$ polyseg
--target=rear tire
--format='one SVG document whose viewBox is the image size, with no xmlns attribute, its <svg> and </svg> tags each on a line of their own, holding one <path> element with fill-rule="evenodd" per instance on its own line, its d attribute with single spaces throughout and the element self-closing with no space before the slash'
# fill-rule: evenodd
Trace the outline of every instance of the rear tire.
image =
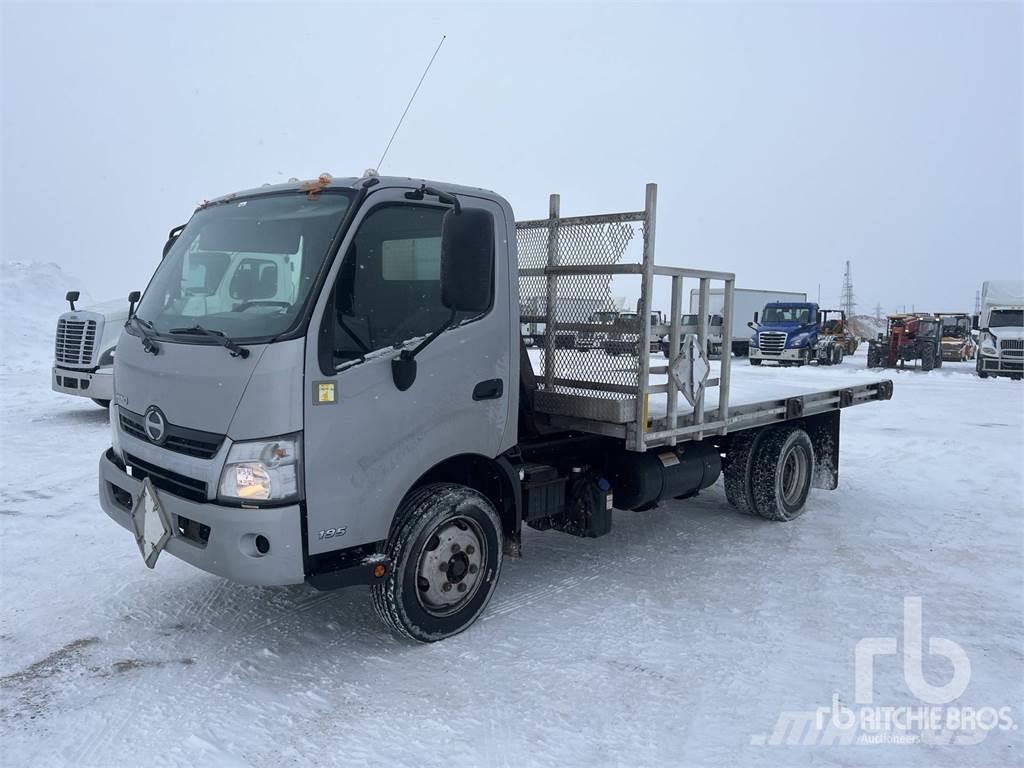
<svg viewBox="0 0 1024 768">
<path fill-rule="evenodd" d="M 97 405 L 102 408 L 109 408 L 110 404 L 110 400 L 105 400 L 101 399 L 91 398 L 93 402 Z"/>
<path fill-rule="evenodd" d="M 809 436 L 804 430 L 797 428 L 778 427 L 767 431 L 764 438 L 756 448 L 752 466 L 750 485 L 756 513 L 771 521 L 790 521 L 800 516 L 804 511 L 814 472 L 814 450 Z"/>
<path fill-rule="evenodd" d="M 415 490 L 401 502 L 385 550 L 392 563 L 391 572 L 371 589 L 377 615 L 397 634 L 421 642 L 434 642 L 462 632 L 476 620 L 489 602 L 500 574 L 502 559 L 502 531 L 500 519 L 492 504 L 480 493 L 468 487 L 449 483 L 436 483 Z"/>
<path fill-rule="evenodd" d="M 880 362 L 880 357 L 878 349 L 874 345 L 870 345 L 867 354 L 867 368 L 876 368 L 881 367 Z"/>
<path fill-rule="evenodd" d="M 753 366 L 758 366 L 762 364 L 762 359 L 758 358 L 750 358 L 750 364 Z"/>
<path fill-rule="evenodd" d="M 755 458 L 759 447 L 768 430 L 762 428 L 735 433 L 730 438 L 723 469 L 724 487 L 728 503 L 740 512 L 749 515 L 757 515 L 751 481 Z M 752 364 L 761 362 L 751 359 Z"/>
</svg>

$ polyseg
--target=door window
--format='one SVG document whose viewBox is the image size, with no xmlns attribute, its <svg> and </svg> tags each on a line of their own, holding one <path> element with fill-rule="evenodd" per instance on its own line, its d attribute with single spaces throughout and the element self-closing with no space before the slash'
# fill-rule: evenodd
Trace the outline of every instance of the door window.
<svg viewBox="0 0 1024 768">
<path fill-rule="evenodd" d="M 335 285 L 335 305 L 334 356 L 336 363 L 358 358 L 368 352 L 392 346 L 427 335 L 441 327 L 452 313 L 441 302 L 440 270 L 442 222 L 447 209 L 413 204 L 391 204 L 377 207 L 364 218 L 346 254 Z M 456 322 L 469 316 L 456 317 Z"/>
</svg>

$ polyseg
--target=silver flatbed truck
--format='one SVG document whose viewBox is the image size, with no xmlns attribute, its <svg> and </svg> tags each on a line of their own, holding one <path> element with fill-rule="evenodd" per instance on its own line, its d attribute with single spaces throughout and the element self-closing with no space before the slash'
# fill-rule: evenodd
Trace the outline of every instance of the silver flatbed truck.
<svg viewBox="0 0 1024 768">
<path fill-rule="evenodd" d="M 562 218 L 554 195 L 548 218 L 517 222 L 504 198 L 482 189 L 371 174 L 360 178 L 320 179 L 241 192 L 205 203 L 175 234 L 117 344 L 111 444 L 99 461 L 99 495 L 104 512 L 132 533 L 149 567 L 165 551 L 204 570 L 241 583 L 279 586 L 307 582 L 319 590 L 369 583 L 377 612 L 394 631 L 423 642 L 439 640 L 467 628 L 484 610 L 499 578 L 503 557 L 521 557 L 523 525 L 594 538 L 612 531 L 612 510 L 643 510 L 669 499 L 695 495 L 724 475 L 726 497 L 740 511 L 783 522 L 802 514 L 810 487 L 837 487 L 841 409 L 892 396 L 889 380 L 759 402 L 730 403 L 730 357 L 721 359 L 716 377 L 703 354 L 708 328 L 679 339 L 685 281 L 695 281 L 704 296 L 713 282 L 724 287 L 724 347 L 730 344 L 733 274 L 659 265 L 654 262 L 656 187 L 649 184 L 642 211 Z M 611 282 L 634 281 L 641 296 L 635 326 L 622 331 L 633 343 L 616 355 L 557 344 L 558 335 L 604 331 L 589 319 L 602 304 L 612 311 Z M 671 281 L 670 359 L 652 366 L 650 301 L 656 279 Z M 523 326 L 542 326 L 543 345 L 529 353 L 520 336 Z M 234 270 L 229 286 L 208 292 L 228 265 Z"/>
</svg>

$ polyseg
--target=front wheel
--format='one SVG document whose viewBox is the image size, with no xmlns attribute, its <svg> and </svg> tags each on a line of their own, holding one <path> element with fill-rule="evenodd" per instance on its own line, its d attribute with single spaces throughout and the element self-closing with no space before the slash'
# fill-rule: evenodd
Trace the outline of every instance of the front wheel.
<svg viewBox="0 0 1024 768">
<path fill-rule="evenodd" d="M 750 364 L 754 366 L 758 366 L 762 364 L 762 359 L 758 358 L 749 358 L 750 362 Z"/>
<path fill-rule="evenodd" d="M 97 405 L 102 408 L 109 408 L 110 404 L 110 400 L 91 398 L 93 402 Z"/>
<path fill-rule="evenodd" d="M 390 575 L 372 587 L 374 607 L 379 617 L 396 633 L 420 642 L 434 642 L 454 635 L 468 628 L 486 607 L 499 577 L 502 559 L 502 539 L 500 519 L 492 504 L 482 495 L 469 487 L 439 482 L 416 489 L 401 503 L 385 550 L 392 563 Z"/>
</svg>

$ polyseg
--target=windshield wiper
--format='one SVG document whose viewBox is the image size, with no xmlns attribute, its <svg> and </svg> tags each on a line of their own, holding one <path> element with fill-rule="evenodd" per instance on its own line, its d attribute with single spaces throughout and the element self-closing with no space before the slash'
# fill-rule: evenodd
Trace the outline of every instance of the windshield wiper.
<svg viewBox="0 0 1024 768">
<path fill-rule="evenodd" d="M 197 323 L 191 327 L 183 328 L 176 328 L 169 331 L 172 334 L 181 334 L 202 335 L 215 340 L 219 344 L 229 350 L 232 357 L 240 357 L 244 359 L 248 357 L 250 353 L 248 349 L 241 346 L 223 333 L 219 331 L 208 329 Z"/>
<path fill-rule="evenodd" d="M 154 355 L 158 355 L 160 346 L 156 339 L 155 330 L 151 322 L 143 319 L 133 314 L 126 323 L 126 328 L 134 323 L 136 328 L 142 336 L 142 344 L 145 351 Z"/>
</svg>

